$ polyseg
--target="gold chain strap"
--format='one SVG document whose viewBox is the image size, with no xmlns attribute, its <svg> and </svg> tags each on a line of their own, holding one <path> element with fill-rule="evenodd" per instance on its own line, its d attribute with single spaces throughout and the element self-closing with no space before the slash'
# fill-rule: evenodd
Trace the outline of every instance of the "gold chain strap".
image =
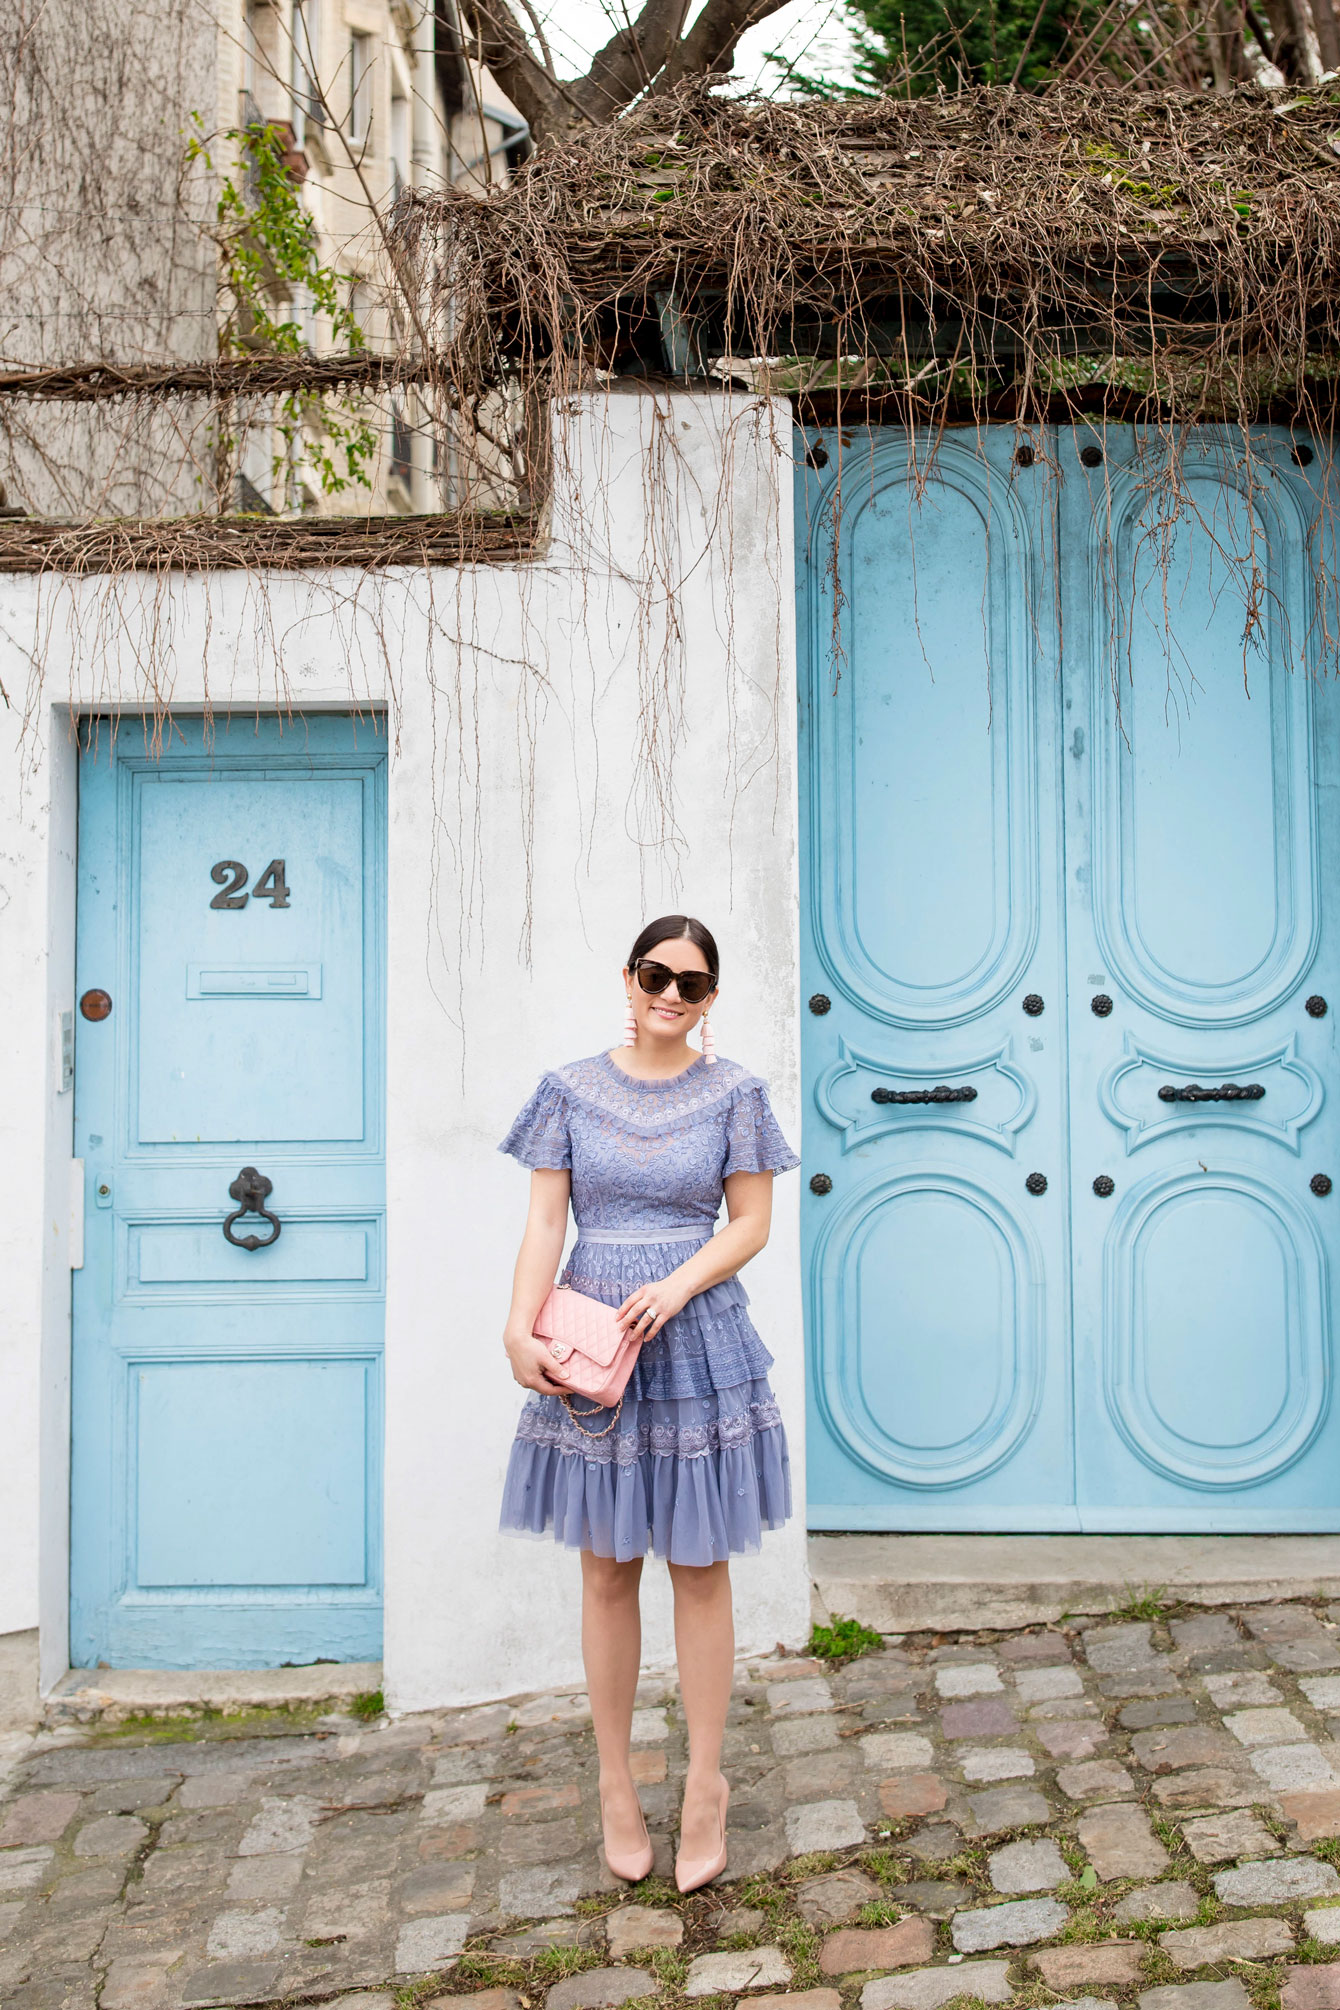
<svg viewBox="0 0 1340 2010">
<path fill-rule="evenodd" d="M 620 1395 L 610 1422 L 602 1431 L 586 1431 L 579 1419 L 600 1414 L 601 1405 L 588 1412 L 578 1413 L 571 1408 L 571 1396 L 561 1393 L 560 1399 L 568 1415 L 581 1433 L 591 1439 L 600 1439 L 608 1435 L 615 1429 L 622 1409 L 624 1397 Z"/>
</svg>

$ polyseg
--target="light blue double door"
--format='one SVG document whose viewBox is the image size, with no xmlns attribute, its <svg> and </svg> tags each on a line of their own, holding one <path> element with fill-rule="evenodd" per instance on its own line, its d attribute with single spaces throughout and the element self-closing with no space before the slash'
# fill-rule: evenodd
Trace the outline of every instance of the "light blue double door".
<svg viewBox="0 0 1340 2010">
<path fill-rule="evenodd" d="M 384 1294 L 384 1004 L 385 741 L 372 721 L 326 716 L 287 722 L 254 718 L 174 721 L 161 756 L 149 750 L 139 719 L 81 723 L 75 1120 L 86 1185 L 85 1260 L 73 1291 L 71 1653 L 74 1665 L 220 1667 L 377 1658 L 381 1639 L 381 1376 Z"/>
<path fill-rule="evenodd" d="M 1317 464 L 1283 431 L 1263 435 L 1250 478 L 1232 438 L 1207 432 L 1188 446 L 1181 502 L 1156 478 L 1163 449 L 1126 428 L 1053 433 L 1033 459 L 1008 428 L 947 436 L 927 482 L 924 443 L 895 430 L 803 440 L 799 498 L 803 851 L 804 1245 L 809 1361 L 810 1525 L 825 1529 L 1340 1530 L 1340 1413 L 1334 1401 L 1340 1178 L 1333 1063 L 1340 990 L 1340 705 L 1319 658 L 1314 585 Z"/>
</svg>

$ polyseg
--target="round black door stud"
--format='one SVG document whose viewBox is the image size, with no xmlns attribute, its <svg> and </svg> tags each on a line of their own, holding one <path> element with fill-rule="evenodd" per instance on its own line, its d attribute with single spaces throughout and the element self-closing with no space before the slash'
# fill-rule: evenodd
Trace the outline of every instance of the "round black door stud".
<svg viewBox="0 0 1340 2010">
<path fill-rule="evenodd" d="M 1309 1016 L 1319 1019 L 1327 1015 L 1328 1003 L 1326 999 L 1319 994 L 1313 994 L 1306 999 L 1305 1009 Z"/>
<path fill-rule="evenodd" d="M 829 454 L 821 442 L 814 442 L 808 449 L 805 457 L 807 465 L 817 471 L 823 470 L 829 464 Z"/>
<path fill-rule="evenodd" d="M 808 1004 L 810 1012 L 817 1016 L 823 1016 L 831 1010 L 831 999 L 823 993 L 815 993 L 810 997 Z"/>
<path fill-rule="evenodd" d="M 1103 1174 L 1096 1177 L 1092 1183 L 1092 1189 L 1095 1195 L 1101 1198 L 1111 1197 L 1115 1190 L 1115 1182 L 1110 1176 Z"/>
<path fill-rule="evenodd" d="M 825 1195 L 831 1192 L 833 1183 L 830 1177 L 824 1173 L 817 1173 L 811 1176 L 809 1183 L 810 1190 L 817 1195 Z"/>
<path fill-rule="evenodd" d="M 1039 1172 L 1033 1172 L 1028 1175 L 1025 1181 L 1026 1190 L 1031 1196 L 1041 1196 L 1047 1191 L 1048 1183 L 1046 1176 Z"/>
<path fill-rule="evenodd" d="M 1085 467 L 1094 468 L 1102 465 L 1104 458 L 1102 449 L 1095 445 L 1086 445 L 1080 452 L 1080 460 Z"/>
<path fill-rule="evenodd" d="M 90 989 L 82 995 L 79 1002 L 81 1014 L 89 1021 L 95 1023 L 103 1021 L 110 1016 L 112 1009 L 112 999 L 104 989 Z"/>
<path fill-rule="evenodd" d="M 1025 1014 L 1031 1017 L 1041 1016 L 1045 1009 L 1045 1002 L 1042 996 L 1036 993 L 1029 993 L 1022 999 L 1022 1008 Z"/>
<path fill-rule="evenodd" d="M 1017 447 L 1014 454 L 1014 464 L 1023 470 L 1034 465 L 1035 457 L 1035 450 L 1031 445 L 1024 443 Z"/>
<path fill-rule="evenodd" d="M 1324 1173 L 1317 1173 L 1310 1180 L 1310 1190 L 1316 1197 L 1326 1197 L 1331 1193 L 1333 1185 L 1331 1177 Z"/>
<path fill-rule="evenodd" d="M 1299 442 L 1294 445 L 1291 451 L 1294 462 L 1300 467 L 1308 467 L 1312 462 L 1314 457 L 1312 447 L 1304 442 Z"/>
<path fill-rule="evenodd" d="M 1113 1010 L 1113 999 L 1105 993 L 1098 993 L 1091 999 L 1091 1010 L 1096 1017 L 1103 1018 L 1110 1016 Z"/>
</svg>

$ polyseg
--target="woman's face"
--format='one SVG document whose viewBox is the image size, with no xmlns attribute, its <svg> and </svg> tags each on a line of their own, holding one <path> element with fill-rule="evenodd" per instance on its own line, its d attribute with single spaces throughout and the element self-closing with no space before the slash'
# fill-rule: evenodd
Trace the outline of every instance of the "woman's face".
<svg viewBox="0 0 1340 2010">
<path fill-rule="evenodd" d="M 643 990 L 634 973 L 626 966 L 623 973 L 625 984 L 631 991 L 631 1002 L 640 1037 L 669 1041 L 683 1038 L 696 1026 L 718 994 L 714 991 L 701 1004 L 686 1004 L 679 996 L 678 986 L 673 981 L 657 996 Z M 688 938 L 674 938 L 662 942 L 646 952 L 645 961 L 661 964 L 674 971 L 706 972 L 711 968 L 702 951 Z"/>
</svg>

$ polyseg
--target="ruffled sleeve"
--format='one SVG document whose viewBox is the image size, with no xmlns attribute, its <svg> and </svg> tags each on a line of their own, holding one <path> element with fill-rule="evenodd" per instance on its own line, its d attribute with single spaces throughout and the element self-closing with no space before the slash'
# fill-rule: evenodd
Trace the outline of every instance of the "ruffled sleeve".
<svg viewBox="0 0 1340 2010">
<path fill-rule="evenodd" d="M 567 1101 L 561 1087 L 552 1075 L 546 1075 L 516 1118 L 498 1148 L 530 1169 L 570 1169 L 572 1164 Z"/>
<path fill-rule="evenodd" d="M 742 1085 L 733 1098 L 727 1117 L 727 1151 L 722 1177 L 741 1171 L 762 1171 L 783 1172 L 797 1167 L 801 1161 L 788 1145 L 772 1112 L 763 1082 L 752 1081 Z"/>
</svg>

